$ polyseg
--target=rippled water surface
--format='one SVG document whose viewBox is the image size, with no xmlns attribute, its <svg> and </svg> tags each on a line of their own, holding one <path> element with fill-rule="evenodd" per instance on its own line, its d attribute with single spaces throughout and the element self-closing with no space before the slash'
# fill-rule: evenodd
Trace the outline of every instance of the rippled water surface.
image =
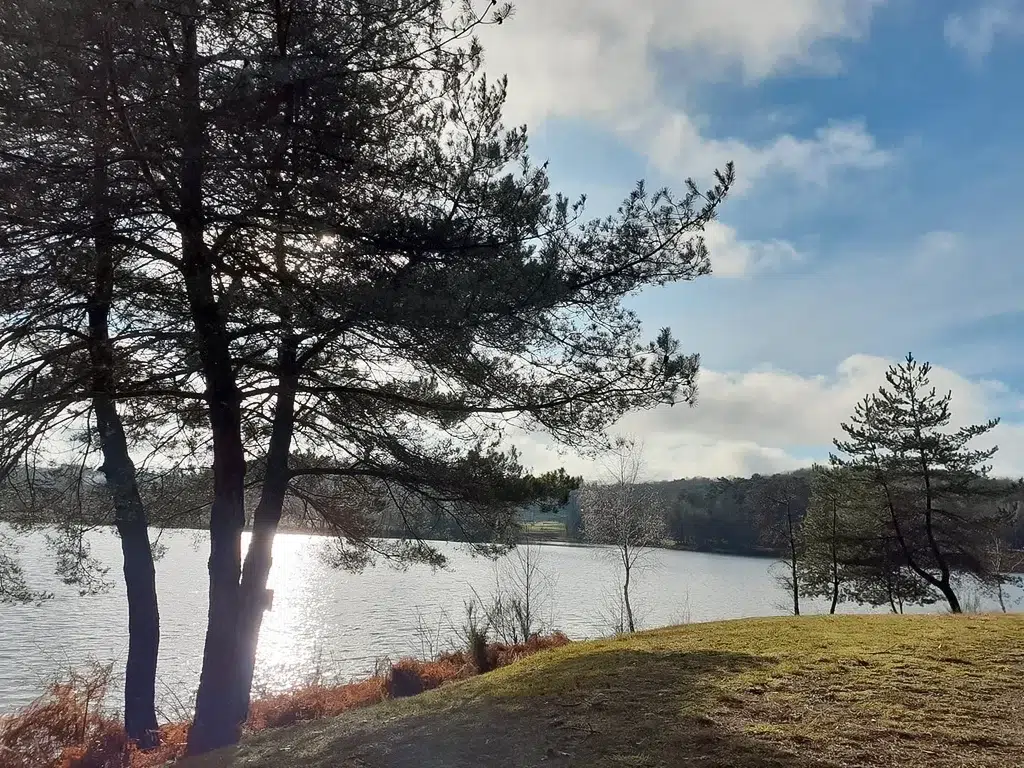
<svg viewBox="0 0 1024 768">
<path fill-rule="evenodd" d="M 273 608 L 267 615 L 259 645 L 257 679 L 260 686 L 276 690 L 304 681 L 317 667 L 343 679 L 368 674 L 378 658 L 423 654 L 425 636 L 451 637 L 451 623 L 461 619 L 464 601 L 476 592 L 485 597 L 493 590 L 496 565 L 450 544 L 441 545 L 451 556 L 451 568 L 439 572 L 420 565 L 401 571 L 382 565 L 354 575 L 325 566 L 318 553 L 324 542 L 317 537 L 289 534 L 276 537 L 271 585 L 275 592 Z M 23 557 L 35 586 L 50 589 L 57 597 L 39 606 L 0 606 L 0 713 L 28 702 L 38 694 L 45 680 L 56 669 L 90 660 L 123 661 L 127 646 L 126 613 L 119 567 L 119 546 L 115 535 L 99 533 L 92 538 L 94 554 L 110 566 L 111 591 L 85 598 L 54 580 L 52 559 L 46 554 L 41 534 L 24 539 Z M 658 550 L 652 554 L 635 588 L 635 603 L 645 626 L 787 613 L 786 597 L 773 578 L 777 566 L 763 559 Z M 197 532 L 174 531 L 160 537 L 167 550 L 157 567 L 162 627 L 158 683 L 162 707 L 168 712 L 189 701 L 198 681 L 207 608 L 206 538 Z M 553 625 L 576 639 L 607 634 L 616 569 L 599 548 L 550 545 L 537 548 L 542 569 L 550 584 L 543 610 Z M 805 612 L 821 611 L 823 605 L 805 605 Z"/>
</svg>

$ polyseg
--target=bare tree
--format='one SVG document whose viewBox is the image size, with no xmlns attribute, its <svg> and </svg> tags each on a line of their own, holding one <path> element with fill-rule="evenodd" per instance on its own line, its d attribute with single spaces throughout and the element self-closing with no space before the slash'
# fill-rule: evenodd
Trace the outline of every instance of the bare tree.
<svg viewBox="0 0 1024 768">
<path fill-rule="evenodd" d="M 483 605 L 490 627 L 498 639 L 507 644 L 516 644 L 526 642 L 533 636 L 550 629 L 551 621 L 553 578 L 544 567 L 542 548 L 534 544 L 518 544 L 506 557 L 495 563 L 495 588 L 490 600 L 485 603 L 477 595 L 477 600 Z"/>
<path fill-rule="evenodd" d="M 806 484 L 791 475 L 777 475 L 769 478 L 758 489 L 756 502 L 760 509 L 761 526 L 766 544 L 782 552 L 787 573 L 781 576 L 780 581 L 792 597 L 792 608 L 794 615 L 800 615 L 800 564 L 802 545 L 802 528 L 807 507 Z"/>
<path fill-rule="evenodd" d="M 653 549 L 661 543 L 665 529 L 663 499 L 649 486 L 643 485 L 644 463 L 642 446 L 631 440 L 621 440 L 616 443 L 611 459 L 606 465 L 606 477 L 602 483 L 584 485 L 580 491 L 580 503 L 585 539 L 594 544 L 609 546 L 606 551 L 621 568 L 622 580 L 621 591 L 626 630 L 636 632 L 636 621 L 630 593 L 632 581 Z"/>
<path fill-rule="evenodd" d="M 1024 581 L 1017 573 L 1020 565 L 1020 554 L 1012 550 L 1007 542 L 1004 531 L 1000 530 L 991 533 L 987 553 L 989 577 L 988 582 L 981 581 L 982 589 L 994 590 L 1002 612 L 1007 613 L 1007 584 L 1019 588 Z M 1015 501 L 1001 508 L 1008 522 L 1019 515 L 1019 502 Z"/>
</svg>

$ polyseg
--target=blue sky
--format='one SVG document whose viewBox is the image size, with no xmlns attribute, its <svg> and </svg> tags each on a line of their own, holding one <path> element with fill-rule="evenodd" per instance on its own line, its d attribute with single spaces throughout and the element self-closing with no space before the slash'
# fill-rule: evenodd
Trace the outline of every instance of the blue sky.
<svg viewBox="0 0 1024 768">
<path fill-rule="evenodd" d="M 679 188 L 687 175 L 706 180 L 711 169 L 732 158 L 741 184 L 707 235 L 715 277 L 645 292 L 632 303 L 651 331 L 666 324 L 702 357 L 701 406 L 626 418 L 622 428 L 645 438 L 654 475 L 733 474 L 789 468 L 822 456 L 854 401 L 878 384 L 886 364 L 910 351 L 937 366 L 935 382 L 954 391 L 954 406 L 965 421 L 1000 414 L 998 474 L 1024 474 L 1024 192 L 1024 104 L 1019 76 L 1024 72 L 1024 0 L 671 0 L 564 0 L 555 8 L 538 0 L 521 0 L 510 23 L 484 35 L 488 70 L 509 74 L 509 118 L 530 123 L 534 158 L 550 160 L 555 187 L 570 195 L 587 192 L 593 213 L 605 213 L 641 178 Z M 542 438 L 524 442 L 524 454 L 537 464 L 553 461 Z"/>
</svg>

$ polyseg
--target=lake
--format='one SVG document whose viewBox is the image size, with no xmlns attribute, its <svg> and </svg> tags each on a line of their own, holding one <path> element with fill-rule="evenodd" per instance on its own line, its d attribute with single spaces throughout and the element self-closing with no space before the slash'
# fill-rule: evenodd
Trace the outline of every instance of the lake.
<svg viewBox="0 0 1024 768">
<path fill-rule="evenodd" d="M 380 565 L 355 575 L 331 569 L 320 557 L 323 538 L 284 533 L 276 538 L 270 587 L 275 590 L 273 608 L 266 616 L 258 650 L 257 685 L 263 690 L 279 690 L 303 682 L 318 668 L 342 680 L 371 673 L 378 659 L 425 654 L 434 636 L 447 641 L 464 614 L 463 604 L 475 591 L 485 598 L 493 592 L 497 565 L 454 544 L 439 545 L 450 555 L 451 567 L 437 571 L 418 565 L 403 571 Z M 94 554 L 110 566 L 111 591 L 86 598 L 57 581 L 41 533 L 23 538 L 22 558 L 34 586 L 55 592 L 55 598 L 39 606 L 0 606 L 0 713 L 24 705 L 36 697 L 55 670 L 93 660 L 123 662 L 127 647 L 126 616 L 118 539 L 112 532 L 97 532 L 91 538 Z M 778 566 L 765 559 L 663 550 L 652 551 L 633 593 L 638 616 L 645 627 L 787 613 L 787 596 L 773 578 Z M 191 701 L 199 676 L 207 607 L 206 540 L 201 532 L 167 531 L 159 538 L 167 550 L 156 566 L 162 622 L 158 688 L 162 711 L 170 716 Z M 577 639 L 609 634 L 617 572 L 600 548 L 551 544 L 537 546 L 541 567 L 549 582 L 542 608 L 551 625 Z M 827 611 L 827 603 L 806 603 L 806 613 Z M 999 610 L 994 600 L 984 600 L 983 609 Z M 844 611 L 867 611 L 858 606 L 842 606 Z M 919 610 L 940 611 L 942 605 Z"/>
</svg>

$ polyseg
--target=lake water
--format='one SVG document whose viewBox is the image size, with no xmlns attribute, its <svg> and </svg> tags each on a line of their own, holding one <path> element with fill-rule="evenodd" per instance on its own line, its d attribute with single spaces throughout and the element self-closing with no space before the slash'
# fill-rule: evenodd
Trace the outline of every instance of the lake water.
<svg viewBox="0 0 1024 768">
<path fill-rule="evenodd" d="M 449 639 L 475 589 L 483 598 L 492 593 L 497 565 L 451 544 L 440 544 L 450 555 L 451 567 L 437 572 L 420 565 L 403 571 L 380 565 L 355 575 L 331 569 L 321 559 L 322 538 L 288 533 L 276 538 L 270 585 L 275 591 L 273 607 L 266 617 L 259 643 L 257 685 L 273 691 L 305 681 L 318 667 L 343 680 L 372 673 L 377 659 L 423 654 L 428 650 L 427 635 Z M 23 538 L 22 558 L 35 586 L 55 592 L 55 598 L 39 606 L 0 606 L 0 713 L 31 702 L 55 670 L 93 660 L 123 662 L 127 647 L 126 612 L 119 562 L 119 542 L 113 533 L 94 534 L 93 553 L 110 566 L 111 591 L 86 598 L 56 581 L 41 534 Z M 646 627 L 693 622 L 788 613 L 786 596 L 773 577 L 779 566 L 764 559 L 659 550 L 652 552 L 633 592 L 639 618 Z M 158 688 L 162 711 L 170 715 L 191 700 L 199 675 L 207 609 L 206 540 L 200 532 L 176 531 L 161 535 L 167 552 L 156 565 L 162 622 Z M 576 640 L 608 634 L 617 570 L 599 548 L 559 545 L 537 546 L 541 567 L 549 582 L 542 610 L 552 625 Z M 828 610 L 823 603 L 806 603 L 805 613 Z M 982 607 L 995 611 L 999 607 L 989 599 Z M 844 611 L 868 609 L 844 605 Z"/>
</svg>

